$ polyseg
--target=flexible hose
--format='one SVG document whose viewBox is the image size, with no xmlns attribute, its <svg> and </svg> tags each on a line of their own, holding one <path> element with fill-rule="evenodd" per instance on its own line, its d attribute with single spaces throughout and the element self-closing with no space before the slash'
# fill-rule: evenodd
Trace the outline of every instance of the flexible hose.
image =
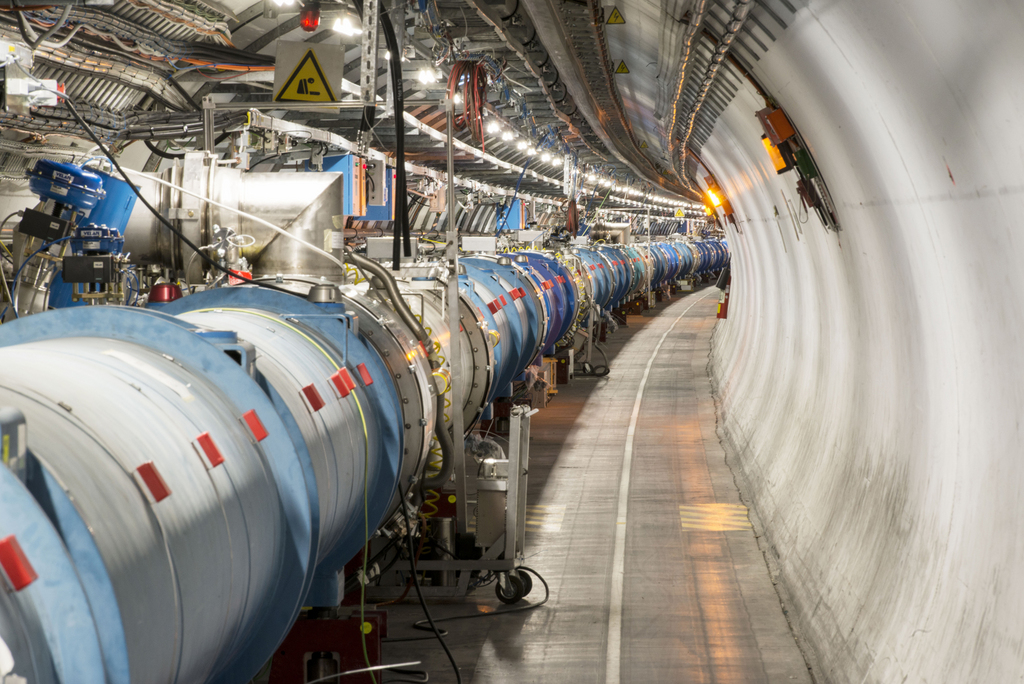
<svg viewBox="0 0 1024 684">
<path fill-rule="evenodd" d="M 349 246 L 346 253 L 349 261 L 365 272 L 369 272 L 378 277 L 384 286 L 396 312 L 406 325 L 411 328 L 418 341 L 422 343 L 428 351 L 428 356 L 432 359 L 436 358 L 431 339 L 423 326 L 413 313 L 399 291 L 394 276 L 381 265 L 354 252 Z"/>
<path fill-rule="evenodd" d="M 437 395 L 438 404 L 435 422 L 435 435 L 438 440 L 442 455 L 440 470 L 436 475 L 422 479 L 421 489 L 424 493 L 442 486 L 451 478 L 455 465 L 455 449 L 453 440 L 448 429 L 444 414 L 445 404 L 445 396 L 442 392 Z"/>
</svg>

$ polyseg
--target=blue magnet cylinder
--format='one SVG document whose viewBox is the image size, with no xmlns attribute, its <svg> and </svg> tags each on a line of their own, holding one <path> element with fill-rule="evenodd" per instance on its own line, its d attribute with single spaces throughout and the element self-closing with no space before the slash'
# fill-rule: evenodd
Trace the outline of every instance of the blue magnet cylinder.
<svg viewBox="0 0 1024 684">
<path fill-rule="evenodd" d="M 181 299 L 159 312 L 119 307 L 82 307 L 26 317 L 0 328 L 0 405 L 24 414 L 28 449 L 21 469 L 0 468 L 0 530 L 27 537 L 24 552 L 43 578 L 12 599 L 0 597 L 0 631 L 6 642 L 10 624 L 35 626 L 16 642 L 17 667 L 26 668 L 30 681 L 132 683 L 247 683 L 283 639 L 303 606 L 316 599 L 320 581 L 337 589 L 337 572 L 391 512 L 404 451 L 400 402 L 392 379 L 377 354 L 363 345 L 343 311 L 327 310 L 290 295 L 251 288 L 224 288 Z M 66 620 L 53 619 L 56 604 L 66 613 Z"/>
</svg>

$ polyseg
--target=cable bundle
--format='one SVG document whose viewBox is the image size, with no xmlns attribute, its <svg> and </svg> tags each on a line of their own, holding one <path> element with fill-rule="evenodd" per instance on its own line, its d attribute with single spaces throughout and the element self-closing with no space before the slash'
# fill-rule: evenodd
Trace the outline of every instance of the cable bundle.
<svg viewBox="0 0 1024 684">
<path fill-rule="evenodd" d="M 447 85 L 447 96 L 453 99 L 461 85 L 463 105 L 463 113 L 455 117 L 455 125 L 457 130 L 468 128 L 473 139 L 481 144 L 482 150 L 486 153 L 483 120 L 483 112 L 487 99 L 488 72 L 485 63 L 465 60 L 461 60 L 454 63 L 450 72 Z"/>
</svg>

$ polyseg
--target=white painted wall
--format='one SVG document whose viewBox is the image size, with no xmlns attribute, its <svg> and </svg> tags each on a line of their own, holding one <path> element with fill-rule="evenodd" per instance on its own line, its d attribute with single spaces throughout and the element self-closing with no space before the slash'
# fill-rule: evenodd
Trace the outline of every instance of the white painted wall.
<svg viewBox="0 0 1024 684">
<path fill-rule="evenodd" d="M 1014 0 L 831 0 L 812 2 L 754 69 L 810 143 L 838 207 L 842 235 L 826 233 L 812 212 L 805 225 L 792 220 L 782 195 L 798 207 L 794 174 L 776 176 L 759 141 L 761 130 L 752 113 L 764 105 L 749 91 L 726 111 L 704 153 L 736 208 L 742 234 L 732 231 L 733 285 L 729 317 L 716 331 L 713 368 L 722 399 L 722 432 L 734 447 L 795 605 L 795 619 L 820 660 L 826 682 L 1008 683 L 1024 680 L 1024 57 L 1024 3 Z"/>
</svg>

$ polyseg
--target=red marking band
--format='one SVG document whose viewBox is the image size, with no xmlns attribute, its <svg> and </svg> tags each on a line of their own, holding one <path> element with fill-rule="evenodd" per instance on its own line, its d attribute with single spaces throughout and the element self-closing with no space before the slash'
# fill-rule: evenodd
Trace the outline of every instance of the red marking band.
<svg viewBox="0 0 1024 684">
<path fill-rule="evenodd" d="M 355 388 L 355 383 L 350 374 L 347 368 L 342 368 L 330 377 L 342 398 L 347 397 L 350 392 Z"/>
<path fill-rule="evenodd" d="M 302 388 L 302 391 L 313 411 L 316 412 L 322 409 L 326 404 L 318 391 L 314 385 L 312 384 Z"/>
<path fill-rule="evenodd" d="M 243 420 L 253 435 L 258 443 L 270 435 L 255 411 L 251 410 L 242 415 Z"/>
<path fill-rule="evenodd" d="M 507 306 L 507 302 L 504 296 L 500 294 L 499 299 L 501 300 L 502 306 Z"/>
<path fill-rule="evenodd" d="M 489 310 L 492 315 L 498 312 L 499 308 L 497 304 L 497 300 L 488 303 L 487 306 Z"/>
<path fill-rule="evenodd" d="M 211 468 L 217 467 L 223 463 L 225 459 L 212 438 L 208 432 L 204 432 L 196 438 L 196 440 L 204 453 Z"/>
<path fill-rule="evenodd" d="M 142 464 L 135 471 L 142 482 L 148 490 L 154 502 L 157 503 L 168 497 L 171 493 L 171 491 L 154 464 L 150 461 Z"/>
<path fill-rule="evenodd" d="M 373 380 L 371 375 L 365 363 L 361 363 L 357 365 L 357 369 L 363 382 L 364 386 L 368 386 L 373 384 Z"/>
<path fill-rule="evenodd" d="M 0 567 L 6 575 L 14 591 L 20 591 L 36 580 L 38 576 L 14 535 L 10 535 L 0 541 Z"/>
</svg>

